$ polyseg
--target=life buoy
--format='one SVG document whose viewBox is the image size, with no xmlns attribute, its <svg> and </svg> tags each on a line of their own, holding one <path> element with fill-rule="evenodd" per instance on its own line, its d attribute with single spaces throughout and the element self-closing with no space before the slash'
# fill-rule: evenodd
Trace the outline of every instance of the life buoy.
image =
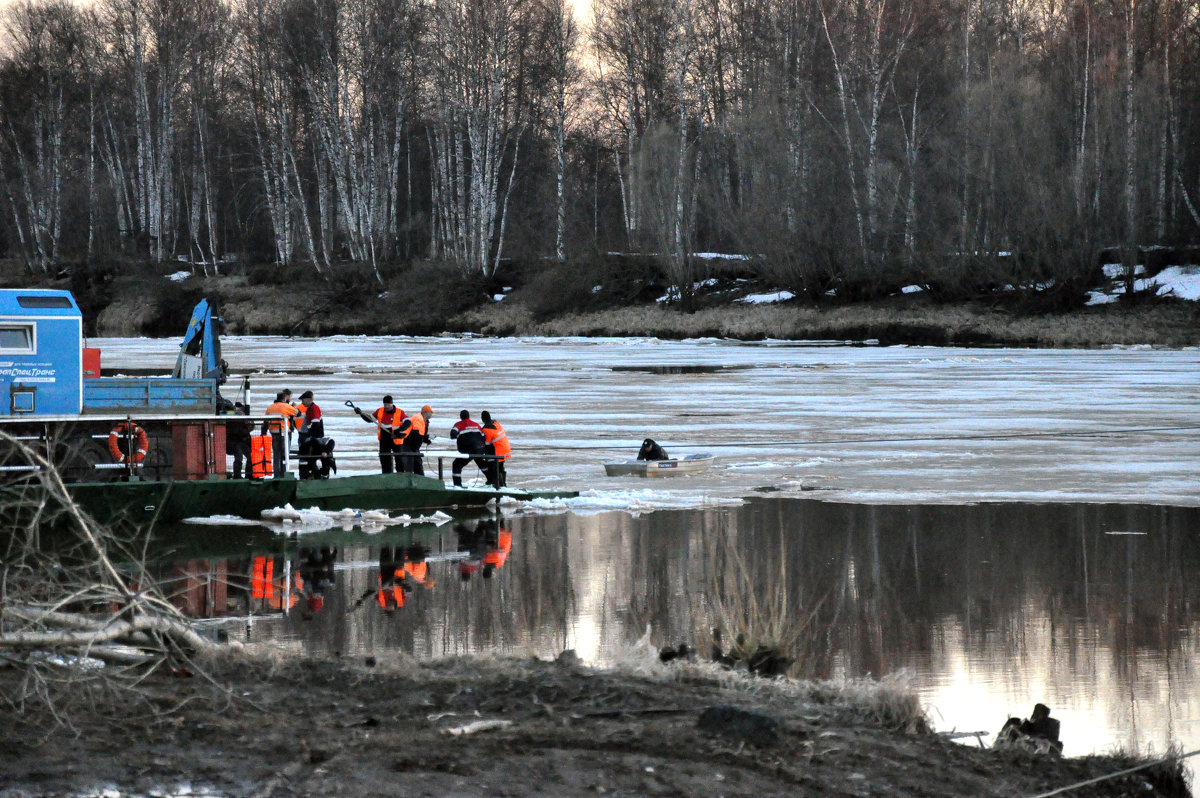
<svg viewBox="0 0 1200 798">
<path fill-rule="evenodd" d="M 116 463 L 125 463 L 131 461 L 136 464 L 144 461 L 148 450 L 148 437 L 145 431 L 134 422 L 119 422 L 110 432 L 108 439 L 108 444 L 111 455 Z M 134 448 L 132 456 L 127 455 L 120 445 L 127 440 L 132 440 Z"/>
</svg>

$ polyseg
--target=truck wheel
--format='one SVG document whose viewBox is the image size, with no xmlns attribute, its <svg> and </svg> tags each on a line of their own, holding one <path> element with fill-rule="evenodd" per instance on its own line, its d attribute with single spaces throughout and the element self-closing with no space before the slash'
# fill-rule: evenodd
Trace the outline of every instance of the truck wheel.
<svg viewBox="0 0 1200 798">
<path fill-rule="evenodd" d="M 114 481 L 120 472 L 118 469 L 104 468 L 96 468 L 97 465 L 110 465 L 112 461 L 106 446 L 96 439 L 76 436 L 67 441 L 65 456 L 56 459 L 66 481 L 103 482 Z"/>
</svg>

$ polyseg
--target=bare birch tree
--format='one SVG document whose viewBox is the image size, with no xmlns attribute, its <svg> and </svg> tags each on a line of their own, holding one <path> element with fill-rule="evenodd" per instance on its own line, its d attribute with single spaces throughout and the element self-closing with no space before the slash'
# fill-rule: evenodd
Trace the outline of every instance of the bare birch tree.
<svg viewBox="0 0 1200 798">
<path fill-rule="evenodd" d="M 38 3 L 22 2 L 8 9 L 4 25 L 9 47 L 9 77 L 0 101 L 3 129 L 0 133 L 0 168 L 8 172 L 7 198 L 23 259 L 29 271 L 50 272 L 59 261 L 62 250 L 64 185 L 73 169 L 73 153 L 68 150 L 74 108 L 82 102 L 86 80 L 86 41 L 82 15 L 65 0 Z"/>
<path fill-rule="evenodd" d="M 832 100 L 830 109 L 822 112 L 840 141 L 845 159 L 844 173 L 853 208 L 857 238 L 857 271 L 861 278 L 880 266 L 886 253 L 889 218 L 885 218 L 889 205 L 881 195 L 881 172 L 884 168 L 881 137 L 887 133 L 883 118 L 895 75 L 901 60 L 905 55 L 916 26 L 915 7 L 909 0 L 860 0 L 834 9 L 817 0 L 823 33 L 831 61 Z M 844 15 L 834 16 L 838 9 Z"/>
<path fill-rule="evenodd" d="M 549 70 L 549 110 L 550 130 L 554 143 L 555 211 L 555 258 L 560 262 L 565 261 L 566 194 L 566 173 L 567 163 L 566 140 L 568 122 L 579 101 L 578 92 L 582 78 L 582 71 L 577 60 L 579 33 L 572 7 L 566 0 L 544 0 L 545 27 L 547 32 L 547 55 Z"/>
<path fill-rule="evenodd" d="M 456 263 L 465 274 L 493 274 L 502 252 L 507 198 L 512 189 L 521 140 L 528 118 L 528 98 L 523 96 L 526 65 L 531 58 L 533 7 L 527 0 L 435 0 L 432 4 L 430 56 L 431 93 L 427 107 L 433 163 L 431 192 L 433 219 L 431 255 Z"/>
</svg>

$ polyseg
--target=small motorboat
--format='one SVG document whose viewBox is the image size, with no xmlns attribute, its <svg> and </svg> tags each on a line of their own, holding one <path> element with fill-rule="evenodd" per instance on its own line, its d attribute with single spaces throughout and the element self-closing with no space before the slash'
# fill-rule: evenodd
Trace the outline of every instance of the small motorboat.
<svg viewBox="0 0 1200 798">
<path fill-rule="evenodd" d="M 713 463 L 715 459 L 713 454 L 704 453 L 690 455 L 682 459 L 650 460 L 639 460 L 604 464 L 607 476 L 621 476 L 630 475 L 646 477 L 676 476 L 697 473 L 707 470 Z"/>
</svg>

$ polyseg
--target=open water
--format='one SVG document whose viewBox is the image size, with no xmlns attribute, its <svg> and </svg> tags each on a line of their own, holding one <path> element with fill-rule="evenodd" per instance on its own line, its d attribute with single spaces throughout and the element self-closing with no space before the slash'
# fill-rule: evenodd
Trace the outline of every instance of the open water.
<svg viewBox="0 0 1200 798">
<path fill-rule="evenodd" d="M 910 680 L 939 730 L 996 732 L 1008 716 L 1024 716 L 1040 700 L 1061 720 L 1066 753 L 1200 747 L 1196 568 L 1200 550 L 1200 351 L 936 349 L 702 341 L 434 338 L 231 338 L 224 352 L 235 374 L 250 373 L 259 410 L 279 387 L 315 391 L 341 451 L 373 445 L 371 430 L 341 404 L 350 399 L 372 410 L 387 391 L 408 411 L 430 402 L 437 410 L 432 430 L 443 435 L 461 407 L 492 410 L 514 440 L 511 485 L 584 490 L 580 500 L 503 505 L 493 517 L 365 528 L 351 517 L 292 527 L 191 525 L 164 532 L 182 602 L 228 634 L 300 649 L 380 658 L 496 651 L 550 657 L 569 647 L 590 663 L 610 663 L 639 638 L 658 646 L 686 643 L 707 653 L 711 628 L 773 627 L 788 639 L 804 673 L 814 678 L 897 677 Z M 607 478 L 603 461 L 630 458 L 647 435 L 678 455 L 711 450 L 720 459 L 707 474 L 671 480 Z M 176 349 L 170 341 L 100 340 L 105 368 L 171 367 Z M 380 593 L 380 577 L 420 558 L 399 590 Z M 341 472 L 374 470 L 373 458 L 347 455 Z M 325 580 L 320 609 L 311 609 L 305 591 Z M 324 546 L 330 569 L 317 565 Z"/>
</svg>

